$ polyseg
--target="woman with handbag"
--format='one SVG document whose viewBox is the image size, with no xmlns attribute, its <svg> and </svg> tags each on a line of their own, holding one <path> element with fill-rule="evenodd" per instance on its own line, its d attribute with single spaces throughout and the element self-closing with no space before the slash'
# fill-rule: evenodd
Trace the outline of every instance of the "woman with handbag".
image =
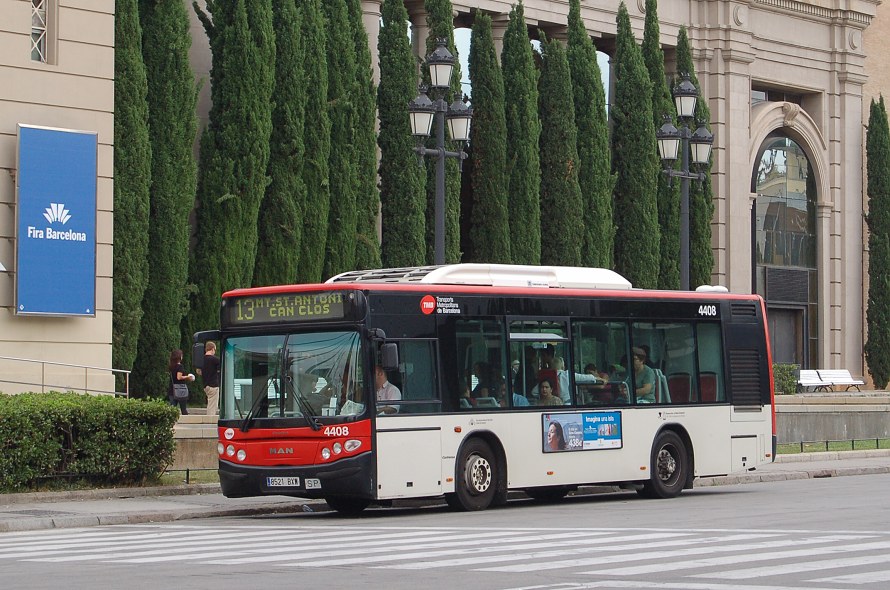
<svg viewBox="0 0 890 590">
<path fill-rule="evenodd" d="M 189 415 L 187 405 L 189 394 L 187 383 L 195 381 L 195 375 L 190 373 L 186 373 L 182 364 L 183 352 L 181 349 L 176 349 L 171 354 L 168 367 L 170 378 L 170 386 L 168 390 L 168 401 L 174 406 L 179 405 L 182 415 Z"/>
</svg>

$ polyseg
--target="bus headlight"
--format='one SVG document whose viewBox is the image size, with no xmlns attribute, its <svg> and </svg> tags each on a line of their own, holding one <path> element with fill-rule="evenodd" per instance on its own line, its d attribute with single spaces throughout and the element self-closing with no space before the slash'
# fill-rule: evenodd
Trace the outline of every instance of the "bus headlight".
<svg viewBox="0 0 890 590">
<path fill-rule="evenodd" d="M 217 448 L 218 454 L 220 455 L 224 454 L 225 450 L 223 443 L 219 442 L 218 441 Z"/>
<path fill-rule="evenodd" d="M 341 444 L 338 442 L 333 444 L 332 451 L 333 449 L 334 454 L 339 454 L 342 452 L 342 448 Z"/>
<path fill-rule="evenodd" d="M 231 457 L 235 455 L 235 450 L 234 446 L 230 444 L 226 448 L 226 452 L 227 456 Z"/>
<path fill-rule="evenodd" d="M 237 455 L 236 456 L 238 461 L 242 461 L 243 462 L 246 458 L 246 451 L 242 449 L 241 449 L 237 451 Z"/>
<path fill-rule="evenodd" d="M 325 460 L 329 459 L 331 455 L 331 450 L 326 447 L 322 449 L 321 454 L 322 458 Z"/>
<path fill-rule="evenodd" d="M 350 439 L 345 442 L 344 448 L 347 452 L 351 452 L 357 450 L 361 445 L 361 441 L 354 439 Z"/>
</svg>

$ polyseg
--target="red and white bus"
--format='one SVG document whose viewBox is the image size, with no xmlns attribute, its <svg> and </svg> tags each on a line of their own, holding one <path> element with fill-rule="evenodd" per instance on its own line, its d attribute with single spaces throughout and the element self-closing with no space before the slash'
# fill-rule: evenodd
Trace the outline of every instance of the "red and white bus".
<svg viewBox="0 0 890 590">
<path fill-rule="evenodd" d="M 393 499 L 443 496 L 452 508 L 477 511 L 506 501 L 509 490 L 521 490 L 535 498 L 558 498 L 583 484 L 624 485 L 647 497 L 674 497 L 697 478 L 751 469 L 774 459 L 775 439 L 773 386 L 764 303 L 757 295 L 728 294 L 724 288 L 700 288 L 695 292 L 638 290 L 613 271 L 586 268 L 459 264 L 443 266 L 349 272 L 318 284 L 239 289 L 222 295 L 221 330 L 195 334 L 197 363 L 203 356 L 202 341 L 219 339 L 222 365 L 218 451 L 221 488 L 226 497 L 239 497 L 271 494 L 324 499 L 337 511 L 354 515 L 373 503 L 385 505 Z"/>
</svg>

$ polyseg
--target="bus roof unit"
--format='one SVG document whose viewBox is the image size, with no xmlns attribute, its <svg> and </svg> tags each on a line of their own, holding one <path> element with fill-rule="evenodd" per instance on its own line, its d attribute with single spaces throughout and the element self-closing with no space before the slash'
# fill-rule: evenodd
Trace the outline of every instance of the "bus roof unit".
<svg viewBox="0 0 890 590">
<path fill-rule="evenodd" d="M 474 285 L 500 287 L 529 287 L 552 288 L 629 290 L 633 287 L 629 281 L 617 273 L 608 269 L 577 267 L 489 264 L 466 264 L 355 271 L 343 273 L 328 279 L 327 283 L 357 282 L 378 283 L 408 283 L 458 285 Z"/>
</svg>

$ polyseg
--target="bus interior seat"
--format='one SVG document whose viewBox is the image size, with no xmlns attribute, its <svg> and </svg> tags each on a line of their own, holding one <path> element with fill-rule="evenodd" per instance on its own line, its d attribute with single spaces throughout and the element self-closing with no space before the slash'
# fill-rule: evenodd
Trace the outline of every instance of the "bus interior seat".
<svg viewBox="0 0 890 590">
<path fill-rule="evenodd" d="M 689 403 L 691 399 L 691 377 L 689 373 L 673 373 L 667 376 L 667 382 L 670 390 L 673 403 Z"/>
<path fill-rule="evenodd" d="M 717 377 L 715 372 L 701 372 L 699 378 L 700 393 L 702 402 L 714 402 L 718 400 L 717 383 Z"/>
<path fill-rule="evenodd" d="M 653 369 L 656 376 L 656 403 L 671 403 L 671 397 L 666 376 L 663 373 L 660 369 Z"/>
<path fill-rule="evenodd" d="M 461 399 L 460 397 L 460 407 L 463 408 L 472 408 L 471 404 L 467 398 L 462 397 Z"/>
<path fill-rule="evenodd" d="M 475 400 L 477 408 L 498 408 L 499 406 L 497 400 L 493 397 L 480 397 Z"/>
</svg>

